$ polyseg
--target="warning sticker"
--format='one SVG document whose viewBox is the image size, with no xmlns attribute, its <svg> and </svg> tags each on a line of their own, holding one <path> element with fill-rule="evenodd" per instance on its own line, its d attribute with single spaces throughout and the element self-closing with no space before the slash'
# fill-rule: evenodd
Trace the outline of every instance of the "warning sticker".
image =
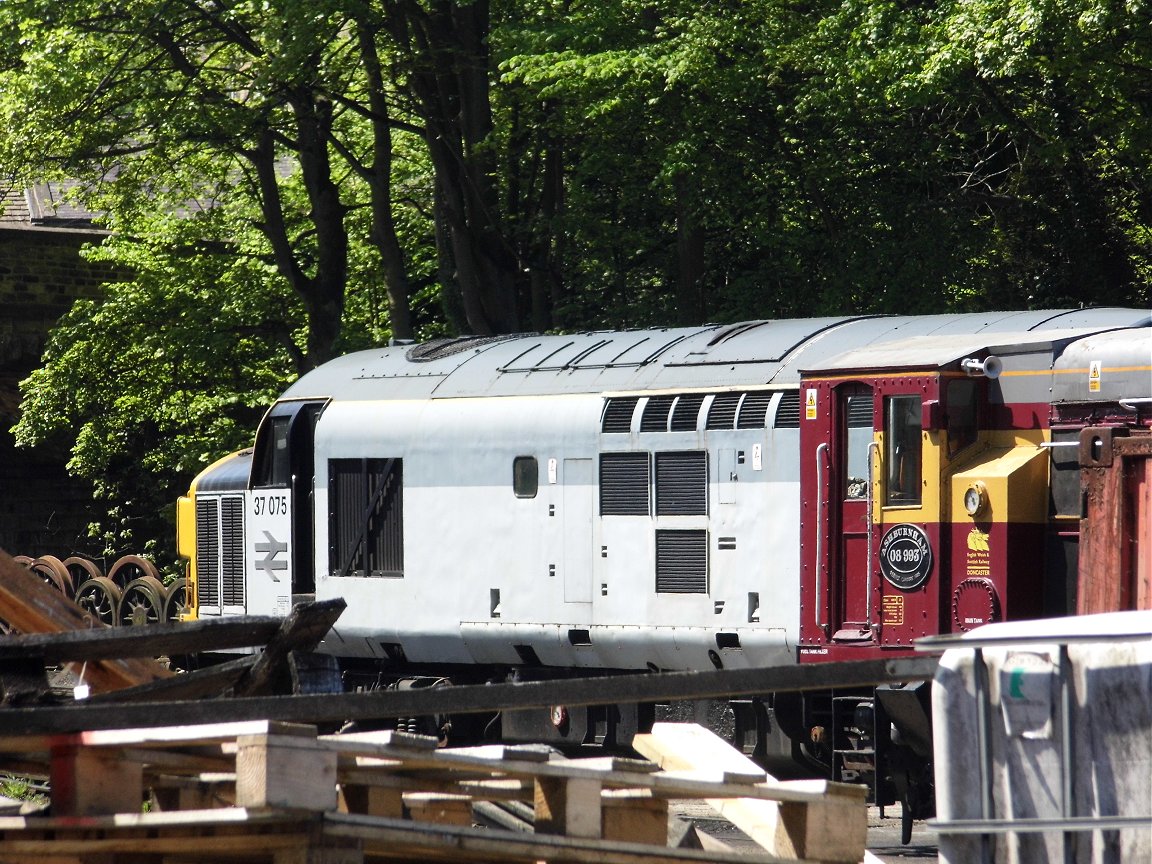
<svg viewBox="0 0 1152 864">
<path fill-rule="evenodd" d="M 805 417 L 808 421 L 817 419 L 817 390 L 811 388 L 806 390 L 805 405 Z"/>
<path fill-rule="evenodd" d="M 1099 392 L 1101 388 L 1102 370 L 1102 365 L 1101 361 L 1091 361 L 1089 369 L 1088 384 L 1089 392 Z"/>
</svg>

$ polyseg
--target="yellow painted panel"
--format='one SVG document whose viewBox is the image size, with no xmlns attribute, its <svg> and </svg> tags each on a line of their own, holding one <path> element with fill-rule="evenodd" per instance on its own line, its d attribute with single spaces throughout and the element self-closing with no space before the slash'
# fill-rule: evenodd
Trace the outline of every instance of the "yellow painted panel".
<svg viewBox="0 0 1152 864">
<path fill-rule="evenodd" d="M 1048 518 L 1048 487 L 1049 457 L 1047 450 L 1030 443 L 1023 443 L 1017 446 L 993 447 L 983 451 L 961 471 L 951 476 L 950 501 L 953 522 L 962 522 L 968 520 L 977 523 L 1045 523 Z M 986 512 L 970 518 L 964 508 L 964 494 L 973 483 L 982 483 L 987 491 L 989 505 Z"/>
</svg>

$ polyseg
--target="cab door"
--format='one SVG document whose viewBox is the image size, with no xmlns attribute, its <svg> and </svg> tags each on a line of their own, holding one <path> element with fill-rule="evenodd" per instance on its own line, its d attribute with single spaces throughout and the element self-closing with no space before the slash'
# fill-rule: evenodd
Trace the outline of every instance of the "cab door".
<svg viewBox="0 0 1152 864">
<path fill-rule="evenodd" d="M 833 434 L 830 447 L 834 465 L 829 474 L 828 499 L 832 508 L 829 519 L 832 538 L 831 583 L 834 605 L 829 627 L 835 642 L 871 641 L 873 617 L 870 599 L 872 590 L 871 563 L 873 557 L 872 492 L 872 458 L 875 445 L 873 388 L 865 384 L 849 383 L 836 389 L 833 399 Z"/>
</svg>

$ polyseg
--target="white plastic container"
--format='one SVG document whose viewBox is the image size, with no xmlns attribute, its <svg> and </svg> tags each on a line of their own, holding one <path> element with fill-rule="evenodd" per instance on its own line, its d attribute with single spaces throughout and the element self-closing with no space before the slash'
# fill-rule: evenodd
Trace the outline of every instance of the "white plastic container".
<svg viewBox="0 0 1152 864">
<path fill-rule="evenodd" d="M 1123 612 L 1098 615 L 987 625 L 948 642 L 933 687 L 934 750 L 940 861 L 961 864 L 985 861 L 1013 864 L 1062 861 L 1107 864 L 1152 862 L 1152 612 Z"/>
</svg>

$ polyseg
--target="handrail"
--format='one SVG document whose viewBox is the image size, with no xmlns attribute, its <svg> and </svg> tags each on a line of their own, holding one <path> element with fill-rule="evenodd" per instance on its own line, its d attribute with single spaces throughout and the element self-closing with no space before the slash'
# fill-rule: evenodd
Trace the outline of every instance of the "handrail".
<svg viewBox="0 0 1152 864">
<path fill-rule="evenodd" d="M 817 493 L 816 506 L 815 579 L 815 596 L 814 601 L 816 625 L 822 628 L 826 626 L 822 620 L 821 574 L 822 560 L 822 534 L 824 527 L 824 462 L 821 458 L 822 451 L 825 455 L 829 448 L 828 442 L 822 442 L 817 446 L 815 454 L 816 460 Z"/>
<path fill-rule="evenodd" d="M 879 455 L 879 443 L 873 439 L 868 445 L 867 451 L 868 467 L 866 505 L 867 557 L 866 562 L 866 624 L 870 632 L 873 626 L 872 619 L 873 615 L 872 596 L 873 556 L 873 508 L 874 504 L 873 493 L 874 476 L 873 461 L 874 450 Z"/>
</svg>

